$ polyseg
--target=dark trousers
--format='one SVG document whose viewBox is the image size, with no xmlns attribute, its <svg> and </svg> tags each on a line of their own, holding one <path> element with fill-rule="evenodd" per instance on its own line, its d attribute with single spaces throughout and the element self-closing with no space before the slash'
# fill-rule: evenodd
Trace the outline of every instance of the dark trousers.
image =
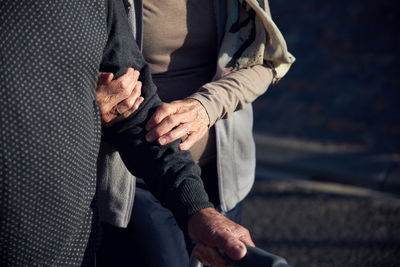
<svg viewBox="0 0 400 267">
<path fill-rule="evenodd" d="M 164 267 L 185 267 L 189 265 L 189 251 L 192 243 L 178 226 L 171 212 L 162 206 L 154 196 L 146 189 L 138 187 L 136 191 L 134 205 L 132 213 L 132 218 L 128 228 L 124 229 L 115 227 L 107 224 L 103 224 L 103 237 L 102 244 L 97 259 L 97 266 L 111 266 Z M 239 224 L 241 216 L 241 203 L 225 215 Z"/>
</svg>

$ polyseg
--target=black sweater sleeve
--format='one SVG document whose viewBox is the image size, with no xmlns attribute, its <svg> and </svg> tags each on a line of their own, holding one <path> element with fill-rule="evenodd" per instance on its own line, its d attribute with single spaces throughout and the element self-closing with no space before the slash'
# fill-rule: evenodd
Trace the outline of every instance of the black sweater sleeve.
<svg viewBox="0 0 400 267">
<path fill-rule="evenodd" d="M 184 226 L 188 217 L 203 208 L 212 206 L 204 189 L 200 176 L 200 168 L 194 162 L 189 152 L 178 150 L 179 141 L 160 147 L 156 142 L 148 143 L 145 139 L 145 125 L 147 121 L 161 103 L 156 91 L 156 87 L 152 81 L 149 66 L 145 61 L 137 46 L 128 23 L 127 17 L 121 0 L 108 0 L 108 20 L 109 38 L 105 49 L 100 71 L 114 72 L 117 77 L 124 73 L 129 66 L 140 71 L 139 79 L 142 83 L 142 94 L 144 101 L 136 112 L 127 119 L 112 126 L 103 128 L 103 139 L 113 145 L 120 153 L 125 164 L 132 174 L 144 179 L 150 190 L 160 201 L 163 205 L 172 210 L 179 223 Z"/>
</svg>

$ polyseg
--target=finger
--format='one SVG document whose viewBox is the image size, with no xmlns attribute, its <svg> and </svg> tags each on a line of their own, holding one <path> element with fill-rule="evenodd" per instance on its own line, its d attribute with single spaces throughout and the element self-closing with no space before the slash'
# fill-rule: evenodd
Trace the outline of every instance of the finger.
<svg viewBox="0 0 400 267">
<path fill-rule="evenodd" d="M 144 99 L 143 97 L 139 97 L 135 102 L 134 106 L 131 108 L 131 110 L 136 111 L 142 103 L 143 103 Z"/>
<path fill-rule="evenodd" d="M 187 138 L 179 145 L 179 149 L 182 150 L 188 150 L 199 140 L 204 136 L 205 132 L 197 131 L 193 132 L 191 132 Z"/>
<path fill-rule="evenodd" d="M 211 265 L 211 263 L 207 262 L 206 258 L 199 252 L 198 253 L 196 249 L 194 249 L 192 253 L 193 253 L 200 262 L 204 265 Z"/>
<path fill-rule="evenodd" d="M 129 96 L 131 92 L 134 88 L 138 79 L 139 75 L 139 72 L 132 69 L 133 68 L 128 68 L 126 72 L 126 73 L 121 76 L 115 81 L 119 82 L 115 85 L 118 85 L 111 88 L 111 93 L 113 94 L 117 94 L 121 95 L 125 94 L 129 92 L 128 96 Z M 124 98 L 128 97 L 126 94 Z"/>
<path fill-rule="evenodd" d="M 122 82 L 121 83 L 122 88 L 127 87 L 133 87 L 133 89 L 136 85 L 137 84 L 140 73 L 132 68 L 128 68 L 127 72 L 122 76 L 118 79 Z"/>
<path fill-rule="evenodd" d="M 133 69 L 126 71 L 128 72 L 116 80 L 111 81 L 109 84 L 104 84 L 98 85 L 98 89 L 100 89 L 96 91 L 96 97 L 101 107 L 101 112 L 106 113 L 110 112 L 116 105 L 130 96 L 136 84 L 136 83 L 133 77 Z"/>
<path fill-rule="evenodd" d="M 114 107 L 117 103 L 118 103 L 126 99 L 130 96 L 136 85 L 137 80 L 136 79 L 135 73 L 137 73 L 131 68 L 129 68 L 125 74 L 121 76 L 117 79 L 112 81 L 107 88 L 107 92 L 106 92 L 109 99 L 107 104 L 113 104 Z"/>
<path fill-rule="evenodd" d="M 172 104 L 164 103 L 159 107 L 158 107 L 156 111 L 149 120 L 146 125 L 146 130 L 149 131 L 155 127 L 160 123 L 168 116 L 176 112 L 176 106 Z"/>
<path fill-rule="evenodd" d="M 196 256 L 202 263 L 206 265 L 219 266 L 227 266 L 228 264 L 221 254 L 219 253 L 217 249 L 212 247 L 206 246 L 202 244 L 197 244 L 193 252 Z"/>
<path fill-rule="evenodd" d="M 239 239 L 245 244 L 251 246 L 255 247 L 255 244 L 251 238 L 250 234 L 248 230 L 244 228 L 243 232 L 244 232 L 240 237 Z"/>
<path fill-rule="evenodd" d="M 241 242 L 237 236 L 230 231 L 224 230 L 222 230 L 217 232 L 214 238 L 217 246 L 220 249 L 230 258 L 233 260 L 238 260 L 242 258 L 246 255 L 247 251 L 247 250 L 243 242 Z"/>
<path fill-rule="evenodd" d="M 127 118 L 136 111 L 137 111 L 137 110 L 140 105 L 144 100 L 144 98 L 140 97 L 139 97 L 135 103 L 135 105 L 131 108 L 116 118 L 122 120 L 122 119 L 126 119 Z"/>
<path fill-rule="evenodd" d="M 103 124 L 106 125 L 113 121 L 113 120 L 118 117 L 114 114 L 110 112 L 108 113 L 102 113 L 101 119 Z"/>
<path fill-rule="evenodd" d="M 112 81 L 108 87 L 108 94 L 107 92 L 108 97 L 107 101 L 105 101 L 104 105 L 106 110 L 111 110 L 114 106 L 128 98 L 134 90 L 137 83 L 138 72 L 133 70 L 132 68 L 129 68 L 125 74 L 116 80 Z"/>
<path fill-rule="evenodd" d="M 181 124 L 177 127 L 173 129 L 166 134 L 158 138 L 158 141 L 160 145 L 164 145 L 172 142 L 187 135 L 190 131 L 190 123 L 183 123 L 185 124 Z"/>
<path fill-rule="evenodd" d="M 129 110 L 133 107 L 137 100 L 140 96 L 141 92 L 142 84 L 140 81 L 138 81 L 135 86 L 134 90 L 132 90 L 131 95 L 127 98 L 121 102 L 117 105 L 118 111 L 122 114 Z"/>
<path fill-rule="evenodd" d="M 113 73 L 105 72 L 100 72 L 98 75 L 98 79 L 97 84 L 107 84 L 111 82 L 114 77 L 114 74 Z"/>
<path fill-rule="evenodd" d="M 186 118 L 186 114 L 172 114 L 163 119 L 163 120 L 146 135 L 146 139 L 148 142 L 152 142 L 157 139 L 171 131 L 173 128 L 183 123 L 187 122 Z"/>
<path fill-rule="evenodd" d="M 139 97 L 132 108 L 126 111 L 125 112 L 118 116 L 112 116 L 113 119 L 109 120 L 107 123 L 103 123 L 107 126 L 109 126 L 127 118 L 133 114 L 138 109 L 140 105 L 144 100 L 144 98 L 143 97 Z"/>
</svg>

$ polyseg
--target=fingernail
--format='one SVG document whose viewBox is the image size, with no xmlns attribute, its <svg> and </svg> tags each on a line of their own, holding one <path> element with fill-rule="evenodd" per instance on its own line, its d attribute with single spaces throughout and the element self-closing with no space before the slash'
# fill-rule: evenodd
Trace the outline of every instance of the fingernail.
<svg viewBox="0 0 400 267">
<path fill-rule="evenodd" d="M 163 145 L 166 143 L 166 139 L 164 138 L 160 138 L 159 141 L 160 144 Z"/>
</svg>

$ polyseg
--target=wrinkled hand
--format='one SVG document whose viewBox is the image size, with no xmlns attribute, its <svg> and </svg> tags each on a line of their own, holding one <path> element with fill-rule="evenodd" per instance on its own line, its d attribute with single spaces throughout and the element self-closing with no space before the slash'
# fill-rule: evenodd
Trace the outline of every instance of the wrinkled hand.
<svg viewBox="0 0 400 267">
<path fill-rule="evenodd" d="M 246 255 L 247 250 L 244 244 L 254 246 L 254 244 L 247 229 L 230 220 L 212 208 L 206 208 L 197 212 L 189 219 L 188 226 L 189 236 L 197 243 L 193 252 L 200 261 L 204 264 L 219 267 L 225 267 L 230 266 L 222 256 L 220 255 L 219 250 L 223 251 L 227 256 L 234 260 L 238 260 L 242 258 Z"/>
<path fill-rule="evenodd" d="M 136 111 L 144 99 L 140 96 L 142 84 L 138 80 L 139 76 L 139 72 L 132 69 L 133 68 L 128 68 L 125 74 L 121 76 L 117 79 L 113 80 L 114 75 L 111 73 L 99 73 L 98 78 L 96 92 L 96 98 L 100 110 L 102 123 L 107 126 L 126 118 Z"/>
<path fill-rule="evenodd" d="M 162 104 L 155 112 L 146 125 L 146 130 L 150 131 L 146 134 L 146 139 L 149 143 L 158 140 L 160 145 L 165 145 L 187 135 L 189 136 L 179 145 L 179 150 L 187 150 L 208 131 L 209 119 L 207 112 L 201 103 L 194 99 L 185 99 Z"/>
</svg>

